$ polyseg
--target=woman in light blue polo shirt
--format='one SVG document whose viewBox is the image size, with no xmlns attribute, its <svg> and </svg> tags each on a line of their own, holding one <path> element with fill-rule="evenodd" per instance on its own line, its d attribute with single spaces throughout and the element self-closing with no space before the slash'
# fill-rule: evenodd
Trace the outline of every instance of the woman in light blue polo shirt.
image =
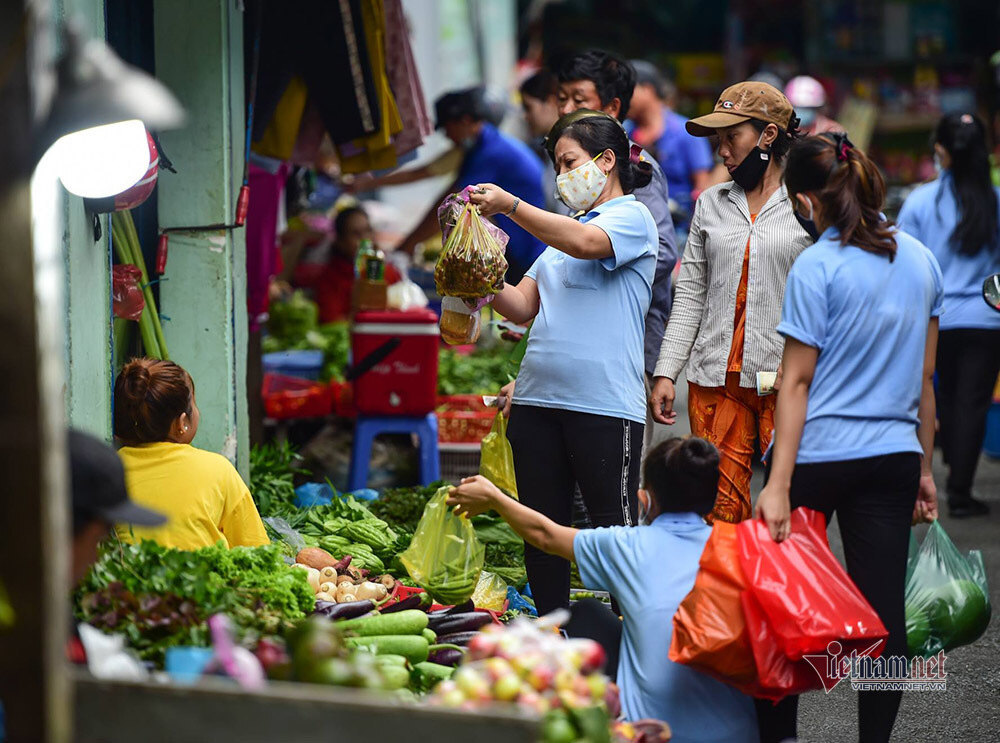
<svg viewBox="0 0 1000 743">
<path fill-rule="evenodd" d="M 950 515 L 957 518 L 988 514 L 988 505 L 972 496 L 972 486 L 982 447 L 987 415 L 1000 368 L 1000 315 L 983 302 L 981 293 L 984 279 L 1000 270 L 1000 190 L 992 185 L 985 127 L 977 117 L 968 113 L 952 113 L 941 118 L 934 135 L 934 151 L 942 169 L 939 179 L 917 188 L 905 201 L 898 219 L 898 227 L 924 243 L 936 256 L 943 273 L 945 294 L 937 356 L 937 412 L 940 423 L 940 439 L 949 471 L 946 488 Z"/>
<path fill-rule="evenodd" d="M 495 310 L 514 322 L 533 325 L 518 377 L 508 428 L 520 498 L 527 505 L 563 525 L 570 524 L 575 486 L 577 482 L 594 526 L 633 525 L 637 517 L 636 499 L 645 415 L 643 340 L 645 317 L 650 304 L 658 241 L 657 227 L 648 209 L 630 193 L 650 181 L 649 165 L 632 161 L 629 141 L 618 120 L 596 111 L 579 110 L 561 117 L 545 142 L 556 169 L 561 199 L 574 211 L 585 212 L 578 220 L 540 210 L 491 184 L 480 184 L 470 198 L 484 215 L 504 214 L 549 246 L 516 286 L 507 285 L 494 301 Z M 526 545 L 525 563 L 536 604 L 541 614 L 568 604 L 569 562 Z"/>
<path fill-rule="evenodd" d="M 889 633 L 882 657 L 908 655 L 904 617 L 904 585 L 911 520 L 936 518 L 936 495 L 931 468 L 934 433 L 934 360 L 943 291 L 940 267 L 929 250 L 911 236 L 892 228 L 881 215 L 886 185 L 877 167 L 842 134 L 826 134 L 793 144 L 783 176 L 791 199 L 807 231 L 821 233 L 817 242 L 798 256 L 788 277 L 778 331 L 784 337 L 783 378 L 777 401 L 771 471 L 756 506 L 756 515 L 766 521 L 776 542 L 788 536 L 790 508 L 803 506 L 823 512 L 827 520 L 836 512 L 849 575 L 880 617 Z M 859 693 L 859 740 L 888 742 L 902 696 L 899 691 L 864 691 Z M 757 704 L 762 743 L 796 738 L 797 695 L 773 705 L 768 702 Z"/>
</svg>

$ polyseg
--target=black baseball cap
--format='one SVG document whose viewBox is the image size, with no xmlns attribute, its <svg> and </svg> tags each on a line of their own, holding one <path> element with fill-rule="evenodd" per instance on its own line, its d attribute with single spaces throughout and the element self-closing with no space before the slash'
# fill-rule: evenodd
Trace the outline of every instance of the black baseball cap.
<svg viewBox="0 0 1000 743">
<path fill-rule="evenodd" d="M 447 123 L 461 118 L 468 115 L 476 120 L 482 120 L 488 118 L 488 114 L 484 87 L 478 86 L 472 88 L 449 92 L 438 98 L 435 102 L 435 112 L 436 128 L 440 129 Z"/>
<path fill-rule="evenodd" d="M 76 430 L 70 430 L 68 435 L 74 532 L 89 521 L 100 519 L 112 524 L 124 523 L 140 526 L 160 526 L 168 520 L 164 515 L 141 506 L 130 500 L 127 493 L 123 465 L 114 449 L 96 437 Z"/>
</svg>

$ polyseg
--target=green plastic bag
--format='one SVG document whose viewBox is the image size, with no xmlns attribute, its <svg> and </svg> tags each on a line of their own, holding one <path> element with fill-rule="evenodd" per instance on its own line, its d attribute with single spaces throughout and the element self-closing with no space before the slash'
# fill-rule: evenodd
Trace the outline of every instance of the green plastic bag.
<svg viewBox="0 0 1000 743">
<path fill-rule="evenodd" d="M 454 605 L 462 603 L 471 597 L 477 586 L 484 562 L 485 547 L 478 539 L 471 521 L 466 517 L 457 515 L 446 503 L 451 487 L 444 486 L 428 501 L 409 548 L 398 556 L 411 578 L 441 604 Z"/>
<path fill-rule="evenodd" d="M 483 439 L 481 443 L 481 460 L 479 474 L 489 480 L 501 490 L 514 499 L 518 499 L 512 449 L 506 435 L 507 420 L 499 409 L 493 421 L 491 431 Z"/>
<path fill-rule="evenodd" d="M 988 625 L 991 615 L 988 587 L 981 553 L 977 550 L 971 551 L 968 556 L 962 556 L 938 521 L 934 521 L 916 555 L 910 562 L 905 592 L 907 641 L 910 653 L 915 656 L 929 657 L 940 651 L 970 644 L 980 637 Z"/>
</svg>

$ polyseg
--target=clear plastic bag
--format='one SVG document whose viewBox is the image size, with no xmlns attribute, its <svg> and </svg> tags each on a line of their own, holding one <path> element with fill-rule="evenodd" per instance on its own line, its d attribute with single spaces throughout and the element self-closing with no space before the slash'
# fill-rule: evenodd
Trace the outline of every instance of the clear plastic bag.
<svg viewBox="0 0 1000 743">
<path fill-rule="evenodd" d="M 480 575 L 477 585 L 471 597 L 476 608 L 487 609 L 497 612 L 502 612 L 504 605 L 507 600 L 507 593 L 508 585 L 501 577 L 491 572 L 483 570 Z"/>
<path fill-rule="evenodd" d="M 481 334 L 481 319 L 479 310 L 469 306 L 465 300 L 447 296 L 442 298 L 441 311 L 439 326 L 442 339 L 450 345 L 465 345 L 475 343 Z"/>
<path fill-rule="evenodd" d="M 501 291 L 504 284 L 504 275 L 508 266 L 504 253 L 509 237 L 504 232 L 481 216 L 477 208 L 468 201 L 467 192 L 448 195 L 439 209 L 438 216 L 444 242 L 443 248 L 435 269 L 435 282 L 438 295 L 471 299 L 479 299 Z"/>
<path fill-rule="evenodd" d="M 451 487 L 445 485 L 428 501 L 409 548 L 398 557 L 413 580 L 430 594 L 439 603 L 456 606 L 470 598 L 477 586 L 484 562 L 485 547 L 478 539 L 471 521 L 466 517 L 457 515 L 446 503 Z"/>
<path fill-rule="evenodd" d="M 514 466 L 512 448 L 506 436 L 507 421 L 502 412 L 498 410 L 490 432 L 482 439 L 481 448 L 481 460 L 479 474 L 489 480 L 506 494 L 516 499 L 518 498 L 517 487 Z"/>
<path fill-rule="evenodd" d="M 909 571 L 905 595 L 907 639 L 910 652 L 916 656 L 928 657 L 940 651 L 970 644 L 982 635 L 989 623 L 991 616 L 988 587 L 981 553 L 977 550 L 964 557 L 947 535 L 939 521 L 934 521 L 927 533 Z"/>
</svg>

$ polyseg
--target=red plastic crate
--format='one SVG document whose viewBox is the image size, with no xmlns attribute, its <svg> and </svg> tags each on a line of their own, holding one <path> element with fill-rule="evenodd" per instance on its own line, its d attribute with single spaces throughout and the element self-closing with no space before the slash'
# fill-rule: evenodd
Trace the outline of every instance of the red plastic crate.
<svg viewBox="0 0 1000 743">
<path fill-rule="evenodd" d="M 485 406 L 480 395 L 453 395 L 451 396 L 439 396 L 436 409 L 439 429 L 439 441 L 443 443 L 470 443 L 479 444 L 485 435 L 489 433 L 497 410 Z"/>
<path fill-rule="evenodd" d="M 265 374 L 262 387 L 262 397 L 266 413 L 269 417 L 279 419 L 322 417 L 330 414 L 332 407 L 332 395 L 329 385 L 310 380 L 276 374 Z"/>
</svg>

